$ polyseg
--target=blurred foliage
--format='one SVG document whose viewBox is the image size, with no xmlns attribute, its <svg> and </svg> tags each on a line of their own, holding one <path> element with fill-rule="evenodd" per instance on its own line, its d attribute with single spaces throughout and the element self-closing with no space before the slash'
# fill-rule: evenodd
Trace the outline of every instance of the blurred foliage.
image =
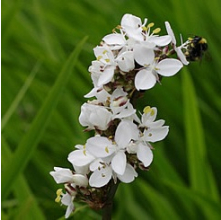
<svg viewBox="0 0 221 220">
<path fill-rule="evenodd" d="M 221 5 L 220 0 L 184 0 L 160 0 L 156 1 L 144 0 L 111 0 L 107 1 L 95 0 L 65 0 L 61 1 L 53 0 L 2 0 L 2 144 L 2 184 L 4 188 L 2 200 L 2 219 L 20 219 L 24 220 L 37 219 L 63 219 L 65 209 L 54 202 L 55 192 L 58 186 L 49 174 L 54 166 L 71 167 L 67 160 L 68 153 L 74 149 L 75 144 L 84 144 L 90 134 L 84 132 L 78 121 L 81 106 L 86 100 L 82 97 L 93 87 L 87 69 L 94 57 L 93 48 L 100 42 L 102 38 L 118 25 L 123 14 L 130 13 L 142 18 L 146 17 L 165 33 L 164 21 L 169 21 L 178 39 L 181 32 L 185 41 L 188 36 L 197 35 L 207 38 L 209 50 L 201 62 L 192 63 L 175 76 L 171 78 L 165 78 L 162 83 L 147 91 L 144 98 L 138 101 L 138 109 L 142 110 L 145 105 L 157 106 L 158 110 L 158 119 L 163 118 L 170 127 L 170 133 L 166 140 L 161 143 L 154 143 L 154 161 L 149 172 L 139 172 L 139 177 L 132 184 L 121 184 L 116 195 L 114 207 L 114 219 L 213 219 L 221 219 L 221 205 L 220 201 L 221 181 L 220 145 L 221 141 L 220 131 L 221 119 L 221 64 L 220 60 L 221 40 L 219 34 L 221 23 L 220 11 Z M 76 204 L 76 211 L 69 219 L 100 219 L 100 214 L 90 209 L 83 204 Z M 66 78 L 67 84 L 60 76 L 65 73 L 71 76 Z M 90 37 L 84 45 L 81 40 L 86 36 Z M 83 45 L 79 58 L 76 63 L 77 55 L 80 50 Z"/>
</svg>

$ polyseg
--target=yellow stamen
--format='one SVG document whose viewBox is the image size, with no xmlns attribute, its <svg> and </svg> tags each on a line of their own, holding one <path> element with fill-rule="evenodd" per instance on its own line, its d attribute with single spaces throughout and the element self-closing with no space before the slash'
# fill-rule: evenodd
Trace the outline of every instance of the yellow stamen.
<svg viewBox="0 0 221 220">
<path fill-rule="evenodd" d="M 104 49 L 103 54 L 106 54 L 107 52 L 107 50 L 105 50 Z"/>
<path fill-rule="evenodd" d="M 85 150 L 84 148 L 83 153 L 86 157 L 86 149 Z"/>
<path fill-rule="evenodd" d="M 152 117 L 155 113 L 155 112 L 152 108 L 151 110 L 151 113 L 150 113 Z"/>
<path fill-rule="evenodd" d="M 102 57 L 103 56 L 98 56 L 97 58 L 98 62 Z"/>
<path fill-rule="evenodd" d="M 146 106 L 143 111 L 145 114 L 151 113 L 150 114 L 152 117 L 155 113 L 155 112 L 150 106 Z"/>
<path fill-rule="evenodd" d="M 55 200 L 55 202 L 59 203 L 61 201 L 62 189 L 58 189 L 56 192 L 57 196 Z"/>
<path fill-rule="evenodd" d="M 146 27 L 142 27 L 143 32 L 144 31 L 147 31 L 149 29 Z"/>
<path fill-rule="evenodd" d="M 162 30 L 159 28 L 157 28 L 153 30 L 153 34 L 156 34 L 160 32 Z"/>
<path fill-rule="evenodd" d="M 62 189 L 61 188 L 56 191 L 56 195 L 60 195 L 59 196 L 62 194 Z"/>
<path fill-rule="evenodd" d="M 107 63 L 110 62 L 110 59 L 105 59 L 105 60 Z"/>
<path fill-rule="evenodd" d="M 58 195 L 55 199 L 55 202 L 58 203 L 61 201 L 61 197 L 59 196 Z"/>
<path fill-rule="evenodd" d="M 150 106 L 146 106 L 143 111 L 146 115 L 148 113 L 151 112 L 151 107 Z"/>
<path fill-rule="evenodd" d="M 122 29 L 121 25 L 119 25 L 115 28 L 118 29 Z"/>
<path fill-rule="evenodd" d="M 153 21 L 151 24 L 150 22 L 147 26 L 148 29 L 154 26 L 154 25 Z"/>
<path fill-rule="evenodd" d="M 105 150 L 108 154 L 109 152 L 109 150 L 107 146 L 106 145 Z"/>
</svg>

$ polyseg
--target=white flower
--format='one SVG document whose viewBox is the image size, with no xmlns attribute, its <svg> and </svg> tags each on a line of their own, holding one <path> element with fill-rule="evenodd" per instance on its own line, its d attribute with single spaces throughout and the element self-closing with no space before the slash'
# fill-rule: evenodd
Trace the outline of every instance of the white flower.
<svg viewBox="0 0 221 220">
<path fill-rule="evenodd" d="M 163 126 L 165 122 L 164 120 L 159 120 L 155 121 L 157 113 L 157 109 L 155 108 L 150 108 L 149 106 L 144 109 L 144 110 L 139 127 L 142 128 L 140 132 L 140 133 L 139 137 L 132 142 L 127 148 L 127 152 L 131 154 L 137 153 L 137 158 L 143 163 L 145 167 L 148 167 L 151 163 L 153 159 L 153 154 L 151 150 L 151 146 L 148 142 L 154 142 L 162 140 L 166 137 L 169 131 L 169 127 L 167 126 Z"/>
<path fill-rule="evenodd" d="M 73 174 L 73 172 L 71 170 L 66 168 L 54 167 L 54 171 L 51 171 L 50 173 L 53 177 L 57 184 L 58 183 L 74 183 L 75 185 L 82 186 L 86 187 L 88 185 L 88 181 L 87 177 L 81 174 Z"/>
<path fill-rule="evenodd" d="M 79 117 L 79 121 L 82 126 L 87 126 L 87 129 L 95 129 L 106 130 L 108 127 L 109 122 L 111 121 L 112 115 L 105 107 L 97 105 L 86 103 L 84 103 L 81 107 L 81 112 Z"/>
<path fill-rule="evenodd" d="M 98 103 L 102 103 L 108 111 L 108 108 L 112 114 L 112 120 L 116 119 L 117 118 L 121 119 L 129 117 L 134 115 L 136 111 L 133 107 L 128 98 L 127 99 L 128 93 L 126 92 L 124 92 L 122 88 L 118 88 L 114 90 L 112 94 L 107 93 L 106 91 L 107 90 L 94 88 L 94 89 L 90 90 L 92 91 L 85 96 L 90 97 L 96 96 Z"/>
<path fill-rule="evenodd" d="M 147 23 L 147 19 L 145 19 L 143 25 L 140 18 L 130 14 L 126 14 L 122 17 L 121 24 L 122 30 L 125 32 L 128 37 L 133 39 L 137 41 L 143 41 L 144 39 L 143 32 L 142 34 L 143 28 L 146 24 Z"/>
<path fill-rule="evenodd" d="M 105 65 L 105 66 L 114 65 L 115 65 L 114 56 L 113 52 L 111 50 L 108 46 L 104 45 L 102 46 L 98 46 L 94 48 L 94 53 L 98 61 L 99 61 Z"/>
<path fill-rule="evenodd" d="M 109 96 L 110 102 L 110 108 L 113 114 L 113 119 L 117 118 L 121 119 L 129 117 L 135 114 L 136 110 L 135 110 L 130 102 L 127 97 L 128 93 L 124 92 L 122 88 L 117 88 L 117 90 L 116 88 L 110 97 Z"/>
<path fill-rule="evenodd" d="M 76 192 L 72 190 L 71 193 L 71 194 L 67 192 L 65 193 L 62 192 L 62 189 L 58 189 L 56 193 L 57 194 L 57 198 L 54 200 L 57 202 L 61 202 L 61 204 L 67 206 L 66 212 L 65 214 L 65 218 L 68 218 L 73 211 L 74 211 L 74 207 L 73 200 L 74 200 L 77 193 Z"/>
<path fill-rule="evenodd" d="M 67 193 L 65 195 L 64 193 L 61 199 L 61 203 L 66 206 L 67 206 L 66 212 L 65 214 L 65 218 L 68 218 L 73 211 L 74 210 L 74 206 L 73 201 L 75 197 L 70 195 Z"/>
<path fill-rule="evenodd" d="M 148 24 L 146 28 L 145 26 L 147 22 L 147 18 L 145 18 L 143 25 L 140 18 L 130 14 L 125 14 L 122 19 L 121 22 L 122 31 L 126 33 L 126 34 L 129 38 L 135 40 L 138 44 L 138 42 L 142 44 L 151 48 L 154 48 L 156 45 L 161 47 L 166 45 L 170 43 L 171 39 L 170 35 L 160 36 L 156 35 L 160 30 L 160 28 L 157 28 L 150 32 L 151 27 L 155 24 L 152 23 Z M 122 44 L 123 46 L 123 42 L 122 40 Z"/>
<path fill-rule="evenodd" d="M 163 76 L 172 76 L 176 74 L 182 67 L 182 63 L 178 60 L 173 58 L 169 58 L 161 60 L 160 62 L 157 62 L 153 59 L 155 58 L 154 51 L 148 47 L 144 47 L 140 45 L 137 45 L 134 52 L 135 54 L 135 59 L 137 63 L 144 67 L 139 71 L 135 77 L 135 86 L 137 90 L 144 90 L 152 88 L 155 84 L 158 79 L 158 75 L 156 74 L 159 74 Z"/>
<path fill-rule="evenodd" d="M 174 50 L 176 51 L 177 55 L 181 61 L 184 65 L 188 65 L 189 63 L 186 59 L 186 57 L 182 51 L 182 48 L 185 47 L 185 44 L 182 45 L 178 47 L 176 45 L 176 39 L 173 31 L 171 27 L 169 22 L 167 21 L 166 20 L 165 24 L 168 35 L 170 35 L 172 39 L 173 47 L 174 45 Z"/>
<path fill-rule="evenodd" d="M 91 186 L 91 181 L 94 182 L 94 176 L 98 176 L 102 177 L 104 173 L 102 181 L 100 179 L 100 184 L 106 184 L 114 174 L 119 175 L 123 178 L 128 179 L 123 175 L 129 175 L 126 173 L 127 162 L 126 158 L 125 149 L 132 139 L 137 139 L 138 133 L 137 126 L 132 122 L 128 120 L 123 120 L 118 126 L 116 130 L 115 135 L 114 142 L 105 137 L 97 136 L 91 138 L 87 140 L 86 146 L 88 151 L 97 158 L 101 158 L 91 164 L 90 168 L 91 170 L 95 172 L 95 173 L 92 177 L 91 176 L 89 182 Z M 132 170 L 128 168 L 128 172 Z M 95 169 L 91 167 L 97 167 Z M 98 165 L 94 165 L 94 163 L 97 164 Z M 134 173 L 133 171 L 129 173 Z M 102 162 L 99 161 L 102 160 Z"/>
<path fill-rule="evenodd" d="M 141 138 L 143 141 L 152 142 L 152 143 L 155 142 L 162 140 L 166 137 L 169 131 L 169 127 L 167 126 L 163 126 L 165 122 L 163 119 L 155 121 L 157 113 L 157 109 L 155 108 L 150 108 L 149 106 L 145 108 L 144 107 L 144 112 L 142 116 L 141 123 L 140 127 L 144 127 L 145 128 L 143 132 L 143 134 Z"/>
<path fill-rule="evenodd" d="M 97 59 L 97 60 L 92 62 L 92 64 L 89 68 L 89 73 L 90 71 L 92 75 L 91 75 L 93 82 L 95 86 L 100 88 L 103 85 L 111 81 L 114 75 L 114 71 L 116 67 L 116 65 L 114 55 L 113 53 L 108 46 L 104 45 L 105 46 L 98 46 L 95 48 L 94 49 L 94 53 Z"/>
<path fill-rule="evenodd" d="M 62 189 L 58 189 L 56 193 L 57 194 L 57 198 L 55 200 L 56 202 L 60 202 L 64 205 L 67 206 L 65 217 L 66 218 L 68 218 L 71 213 L 74 209 L 74 206 L 73 201 L 76 195 L 77 195 L 76 186 L 85 187 L 89 186 L 88 185 L 88 178 L 84 175 L 76 173 L 75 175 L 70 169 L 69 169 L 57 167 L 54 167 L 54 171 L 51 171 L 50 173 L 53 177 L 57 184 L 58 183 L 65 183 L 65 185 L 66 193 L 64 193 L 63 194 Z"/>
</svg>

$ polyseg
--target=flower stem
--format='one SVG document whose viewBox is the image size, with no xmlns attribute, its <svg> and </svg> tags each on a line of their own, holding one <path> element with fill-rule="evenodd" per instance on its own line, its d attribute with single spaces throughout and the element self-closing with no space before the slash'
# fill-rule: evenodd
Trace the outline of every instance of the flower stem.
<svg viewBox="0 0 221 220">
<path fill-rule="evenodd" d="M 111 220 L 112 210 L 114 197 L 116 193 L 119 183 L 118 181 L 115 185 L 113 179 L 110 184 L 110 189 L 108 194 L 107 197 L 105 204 L 102 209 L 103 211 L 102 220 Z"/>
<path fill-rule="evenodd" d="M 102 220 L 111 220 L 112 211 L 113 201 L 110 202 L 103 207 L 103 211 Z"/>
</svg>

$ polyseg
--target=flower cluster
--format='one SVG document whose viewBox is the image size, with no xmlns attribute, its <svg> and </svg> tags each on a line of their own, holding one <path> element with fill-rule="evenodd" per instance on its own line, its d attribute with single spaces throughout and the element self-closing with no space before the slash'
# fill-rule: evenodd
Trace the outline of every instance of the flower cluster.
<svg viewBox="0 0 221 220">
<path fill-rule="evenodd" d="M 175 38 L 169 23 L 165 23 L 168 35 L 163 36 L 159 36 L 160 28 L 153 29 L 154 23 L 147 24 L 147 19 L 142 23 L 141 19 L 130 14 L 125 14 L 121 20 L 121 24 L 114 29 L 113 33 L 105 36 L 98 47 L 93 48 L 96 59 L 89 68 L 94 87 L 85 97 L 92 99 L 82 105 L 79 120 L 80 124 L 85 127 L 85 131 L 94 130 L 94 136 L 88 139 L 84 145 L 76 145 L 74 150 L 68 156 L 68 160 L 73 166 L 73 172 L 69 169 L 55 167 L 55 170 L 50 173 L 54 178 L 57 183 L 65 183 L 65 193 L 58 189 L 56 201 L 67 206 L 66 217 L 74 210 L 73 199 L 86 202 L 92 207 L 101 208 L 105 205 L 105 200 L 111 185 L 119 182 L 130 183 L 138 176 L 137 169 L 148 169 L 153 159 L 152 147 L 152 143 L 162 140 L 168 135 L 169 127 L 164 125 L 164 120 L 156 120 L 157 112 L 157 108 L 148 106 L 144 108 L 143 113 L 138 112 L 135 108 L 135 99 L 141 95 L 144 90 L 151 89 L 158 82 L 160 82 L 163 76 L 169 77 L 177 73 L 183 66 L 188 64 L 182 49 L 185 45 L 177 47 Z"/>
</svg>

